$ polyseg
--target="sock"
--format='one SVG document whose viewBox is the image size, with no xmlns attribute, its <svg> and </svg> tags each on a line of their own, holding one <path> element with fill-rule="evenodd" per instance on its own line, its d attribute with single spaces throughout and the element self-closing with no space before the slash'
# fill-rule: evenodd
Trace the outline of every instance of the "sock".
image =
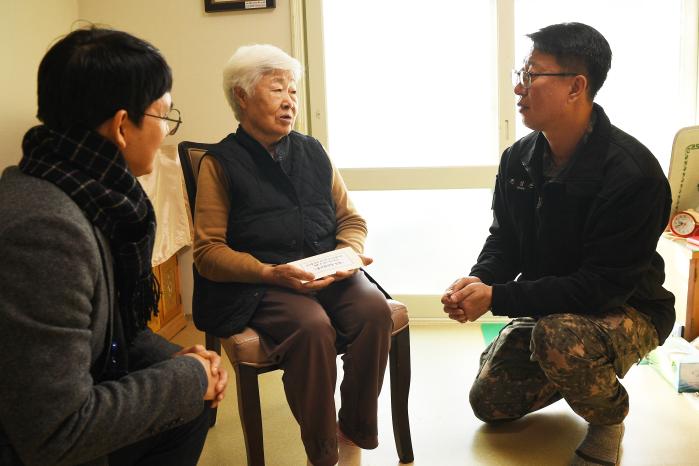
<svg viewBox="0 0 699 466">
<path fill-rule="evenodd" d="M 624 427 L 623 423 L 609 425 L 588 425 L 588 431 L 586 436 L 578 447 L 572 460 L 569 466 L 614 466 L 618 463 L 619 455 L 619 451 L 624 432 Z"/>
<path fill-rule="evenodd" d="M 338 429 L 338 443 L 339 457 L 338 466 L 361 466 L 361 448 L 344 435 L 340 429 Z"/>
</svg>

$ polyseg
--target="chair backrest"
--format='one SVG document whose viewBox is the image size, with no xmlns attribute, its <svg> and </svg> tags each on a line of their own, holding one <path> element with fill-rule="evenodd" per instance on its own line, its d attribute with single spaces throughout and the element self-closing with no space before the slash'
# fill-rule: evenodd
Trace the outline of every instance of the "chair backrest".
<svg viewBox="0 0 699 466">
<path fill-rule="evenodd" d="M 197 186 L 196 185 L 201 161 L 206 152 L 215 144 L 200 143 L 196 142 L 185 141 L 178 143 L 178 152 L 183 172 L 192 219 L 194 216 L 194 209 L 196 197 Z"/>
</svg>

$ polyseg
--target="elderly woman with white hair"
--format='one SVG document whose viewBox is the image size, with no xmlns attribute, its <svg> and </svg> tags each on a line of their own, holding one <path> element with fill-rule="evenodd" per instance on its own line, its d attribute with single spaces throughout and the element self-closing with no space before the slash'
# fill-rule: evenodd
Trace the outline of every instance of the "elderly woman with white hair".
<svg viewBox="0 0 699 466">
<path fill-rule="evenodd" d="M 240 126 L 208 151 L 200 166 L 195 214 L 195 280 L 194 317 L 199 328 L 223 338 L 250 326 L 263 336 L 266 351 L 284 367 L 283 384 L 292 413 L 300 424 L 303 442 L 310 464 L 324 466 L 338 463 L 338 443 L 340 464 L 359 464 L 360 451 L 377 447 L 377 399 L 382 385 L 392 330 L 391 312 L 383 294 L 361 271 L 351 270 L 315 280 L 313 275 L 288 262 L 347 246 L 362 254 L 367 224 L 354 208 L 339 172 L 317 140 L 292 130 L 297 113 L 297 86 L 301 76 L 301 63 L 270 44 L 239 47 L 224 69 L 224 90 Z M 344 372 L 338 421 L 335 415 L 336 351 L 344 351 Z M 372 260 L 361 255 L 366 266 Z"/>
</svg>

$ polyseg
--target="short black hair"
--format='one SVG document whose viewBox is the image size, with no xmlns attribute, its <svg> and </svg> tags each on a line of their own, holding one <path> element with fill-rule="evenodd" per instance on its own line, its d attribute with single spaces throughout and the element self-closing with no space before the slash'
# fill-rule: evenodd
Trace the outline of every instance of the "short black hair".
<svg viewBox="0 0 699 466">
<path fill-rule="evenodd" d="M 559 64 L 572 72 L 581 72 L 587 76 L 589 84 L 589 96 L 592 101 L 604 82 L 611 65 L 612 53 L 609 44 L 602 34 L 592 27 L 581 23 L 571 22 L 551 25 L 543 28 L 536 32 L 526 35 L 532 40 L 534 49 L 554 56 Z"/>
<path fill-rule="evenodd" d="M 38 118 L 47 126 L 55 130 L 64 131 L 72 127 L 95 129 L 121 109 L 126 110 L 130 120 L 140 126 L 145 110 L 155 101 L 172 89 L 172 72 L 162 55 L 154 46 L 125 32 L 92 26 L 88 28 L 73 31 L 54 44 L 41 61 L 38 73 Z"/>
</svg>

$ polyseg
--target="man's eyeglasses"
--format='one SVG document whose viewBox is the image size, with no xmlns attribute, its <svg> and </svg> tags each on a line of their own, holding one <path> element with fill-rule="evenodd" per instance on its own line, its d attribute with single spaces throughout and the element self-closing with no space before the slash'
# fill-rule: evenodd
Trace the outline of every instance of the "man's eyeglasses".
<svg viewBox="0 0 699 466">
<path fill-rule="evenodd" d="M 181 116 L 179 110 L 172 108 L 166 116 L 161 116 L 152 114 L 144 113 L 144 116 L 148 116 L 160 119 L 166 121 L 168 129 L 168 135 L 174 135 L 177 131 L 179 127 L 182 123 Z"/>
<path fill-rule="evenodd" d="M 544 76 L 576 76 L 581 73 L 572 73 L 568 72 L 562 73 L 534 73 L 524 70 L 512 70 L 512 83 L 514 87 L 520 84 L 526 89 L 529 89 L 531 86 L 533 77 Z"/>
</svg>

